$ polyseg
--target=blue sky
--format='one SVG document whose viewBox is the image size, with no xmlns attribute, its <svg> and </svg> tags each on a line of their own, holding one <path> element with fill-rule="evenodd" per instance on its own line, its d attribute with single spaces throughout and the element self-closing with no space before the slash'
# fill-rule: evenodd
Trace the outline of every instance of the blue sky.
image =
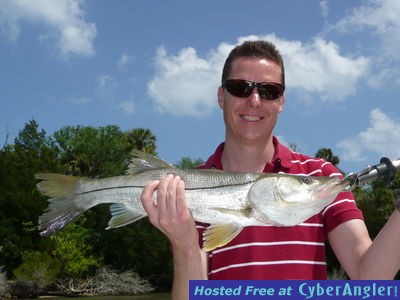
<svg viewBox="0 0 400 300">
<path fill-rule="evenodd" d="M 224 138 L 224 126 L 216 95 L 224 59 L 233 46 L 245 39 L 267 39 L 275 43 L 284 56 L 287 76 L 286 105 L 274 133 L 285 143 L 295 143 L 299 151 L 312 156 L 322 147 L 331 148 L 341 159 L 340 168 L 345 171 L 358 171 L 367 165 L 378 163 L 380 157 L 399 158 L 400 151 L 400 0 L 319 0 L 297 1 L 288 0 L 220 1 L 211 0 L 189 1 L 121 0 L 117 1 L 95 0 L 0 0 L 0 145 L 4 145 L 7 135 L 10 143 L 29 119 L 34 118 L 49 135 L 64 126 L 85 125 L 97 126 L 117 125 L 123 130 L 148 127 L 156 136 L 159 156 L 173 163 L 185 157 L 206 159 Z"/>
</svg>

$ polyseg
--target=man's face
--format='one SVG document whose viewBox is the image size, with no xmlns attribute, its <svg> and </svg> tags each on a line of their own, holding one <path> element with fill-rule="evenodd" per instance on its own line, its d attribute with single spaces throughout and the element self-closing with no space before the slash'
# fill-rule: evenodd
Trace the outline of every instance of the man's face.
<svg viewBox="0 0 400 300">
<path fill-rule="evenodd" d="M 250 96 L 242 98 L 233 96 L 224 88 L 220 87 L 218 90 L 218 101 L 220 106 L 223 111 L 226 128 L 226 139 L 233 139 L 238 142 L 250 145 L 257 144 L 265 144 L 271 135 L 279 114 L 283 109 L 285 102 L 284 94 L 275 100 L 266 100 L 261 98 L 255 87 Z M 268 82 L 281 83 L 281 69 L 277 64 L 269 60 L 249 57 L 241 57 L 233 60 L 231 72 L 228 79 L 242 79 L 254 82 Z"/>
</svg>

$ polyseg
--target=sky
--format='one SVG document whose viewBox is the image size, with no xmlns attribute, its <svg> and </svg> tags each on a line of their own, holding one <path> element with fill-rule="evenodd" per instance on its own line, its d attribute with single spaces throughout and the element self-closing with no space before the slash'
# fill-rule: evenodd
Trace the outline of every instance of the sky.
<svg viewBox="0 0 400 300">
<path fill-rule="evenodd" d="M 123 131 L 138 128 L 150 129 L 157 139 L 157 152 L 160 157 L 174 164 L 184 157 L 206 159 L 224 139 L 224 125 L 221 111 L 217 104 L 217 93 L 224 59 L 234 46 L 247 39 L 265 39 L 274 43 L 284 56 L 286 77 L 286 106 L 279 118 L 274 134 L 286 145 L 295 144 L 299 152 L 312 156 L 321 148 L 330 148 L 340 159 L 339 167 L 346 172 L 357 172 L 369 165 L 377 164 L 382 156 L 393 159 L 400 158 L 400 0 L 309 0 L 305 1 L 283 0 L 216 1 L 121 0 L 117 1 L 97 0 L 0 0 L 0 148 L 7 142 L 11 143 L 29 120 L 35 119 L 48 135 L 66 126 L 99 126 L 116 125 Z"/>
</svg>

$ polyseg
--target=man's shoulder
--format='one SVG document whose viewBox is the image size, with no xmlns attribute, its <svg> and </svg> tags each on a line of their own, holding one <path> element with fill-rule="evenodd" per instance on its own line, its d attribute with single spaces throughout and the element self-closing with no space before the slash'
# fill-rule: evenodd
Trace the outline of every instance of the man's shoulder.
<svg viewBox="0 0 400 300">
<path fill-rule="evenodd" d="M 333 164 L 326 160 L 322 158 L 318 158 L 292 151 L 291 151 L 290 158 L 291 156 L 290 163 L 290 167 L 291 173 L 295 173 L 303 175 L 320 176 L 342 176 L 342 174 Z"/>
<path fill-rule="evenodd" d="M 224 146 L 224 143 L 221 143 L 216 149 L 215 151 L 204 163 L 197 167 L 197 169 L 222 169 L 221 157 Z"/>
</svg>

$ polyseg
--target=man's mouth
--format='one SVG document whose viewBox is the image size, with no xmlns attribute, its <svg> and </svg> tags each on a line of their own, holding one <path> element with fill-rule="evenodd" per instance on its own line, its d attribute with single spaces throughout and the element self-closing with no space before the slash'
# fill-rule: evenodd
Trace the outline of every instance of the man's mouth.
<svg viewBox="0 0 400 300">
<path fill-rule="evenodd" d="M 241 118 L 245 120 L 246 121 L 252 122 L 256 122 L 261 120 L 264 118 L 262 117 L 257 116 L 241 115 Z"/>
</svg>

